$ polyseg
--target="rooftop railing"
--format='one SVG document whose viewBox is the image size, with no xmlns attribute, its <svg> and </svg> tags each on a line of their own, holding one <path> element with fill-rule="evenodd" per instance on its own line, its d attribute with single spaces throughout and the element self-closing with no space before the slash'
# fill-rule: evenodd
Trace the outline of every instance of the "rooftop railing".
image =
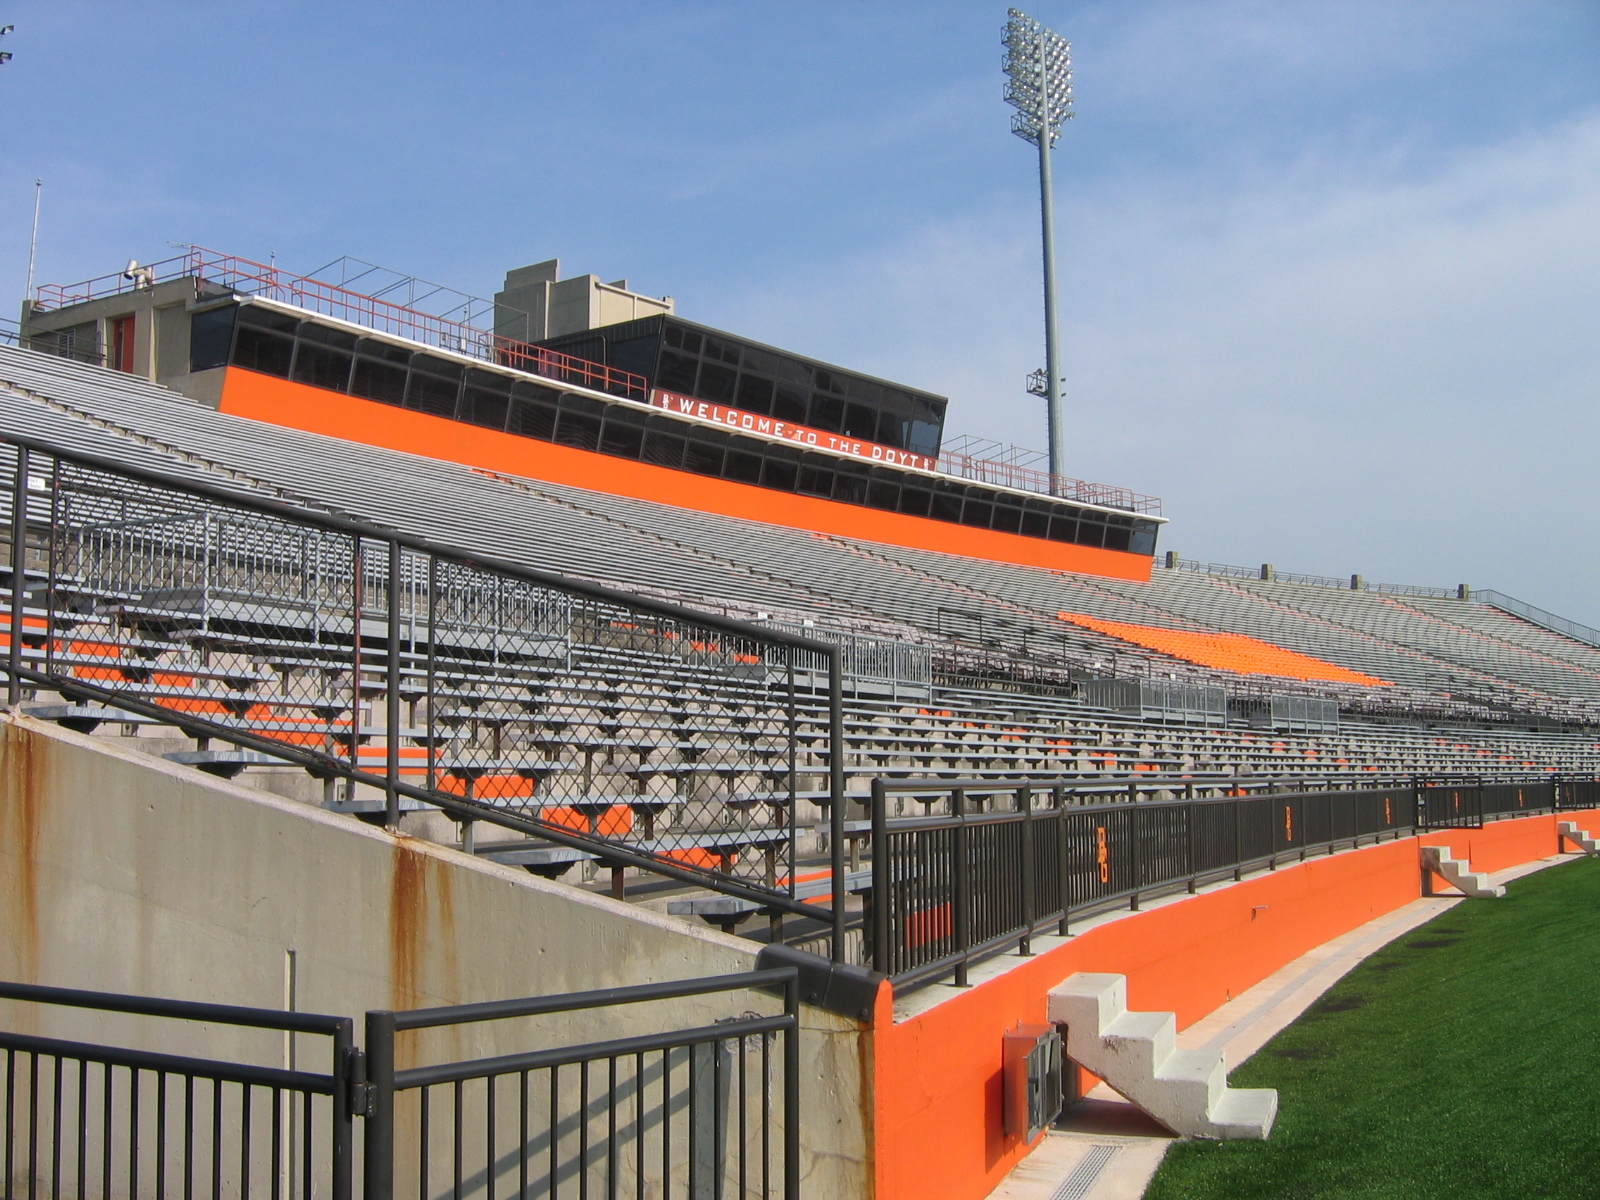
<svg viewBox="0 0 1600 1200">
<path fill-rule="evenodd" d="M 464 316 L 480 317 L 485 302 L 437 285 L 420 285 L 415 279 L 389 279 L 381 290 L 392 293 L 404 283 L 406 298 L 418 304 L 432 297 L 447 305 L 444 313 L 433 312 L 311 276 L 295 275 L 278 267 L 193 246 L 181 255 L 70 285 L 43 285 L 36 290 L 35 307 L 47 311 L 141 290 L 176 279 L 197 278 L 242 296 L 276 301 L 384 333 L 557 380 L 636 400 L 648 398 L 645 377 L 502 336 L 458 318 Z M 351 278 L 347 260 L 335 260 L 341 278 L 354 283 L 365 277 L 360 273 Z"/>
<path fill-rule="evenodd" d="M 991 440 L 962 435 L 947 440 L 938 459 L 938 471 L 957 477 L 1079 502 L 1126 510 L 1143 514 L 1161 515 L 1161 499 L 1117 486 L 1093 483 L 1051 473 L 1040 466 L 1047 461 L 1044 453 Z"/>
</svg>

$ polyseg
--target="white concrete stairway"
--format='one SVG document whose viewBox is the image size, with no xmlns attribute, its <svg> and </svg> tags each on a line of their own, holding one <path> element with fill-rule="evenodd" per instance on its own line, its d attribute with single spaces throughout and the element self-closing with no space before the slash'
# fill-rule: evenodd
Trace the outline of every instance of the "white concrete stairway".
<svg viewBox="0 0 1600 1200">
<path fill-rule="evenodd" d="M 1047 1012 L 1049 1021 L 1066 1027 L 1066 1056 L 1097 1076 L 1161 1124 L 1181 1136 L 1217 1139 L 1266 1139 L 1275 1120 L 1278 1096 L 1274 1089 L 1236 1089 L 1228 1087 L 1222 1054 L 1180 1050 L 1176 1046 L 1176 1021 L 1173 1013 L 1127 1011 L 1127 978 L 1121 974 L 1076 973 L 1048 993 Z"/>
<path fill-rule="evenodd" d="M 1491 885 L 1486 874 L 1472 871 L 1468 860 L 1456 858 L 1448 847 L 1424 846 L 1421 850 L 1424 868 L 1435 871 L 1460 890 L 1466 896 L 1474 898 L 1502 898 L 1507 894 L 1504 886 Z"/>
<path fill-rule="evenodd" d="M 1574 844 L 1588 856 L 1595 856 L 1600 855 L 1600 844 L 1586 832 L 1578 828 L 1575 822 L 1565 821 L 1558 824 L 1558 833 L 1560 837 Z"/>
</svg>

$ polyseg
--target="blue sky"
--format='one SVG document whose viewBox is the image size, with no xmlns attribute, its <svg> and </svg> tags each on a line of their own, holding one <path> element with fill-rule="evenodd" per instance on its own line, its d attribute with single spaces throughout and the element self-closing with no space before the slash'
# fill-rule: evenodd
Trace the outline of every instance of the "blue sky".
<svg viewBox="0 0 1600 1200">
<path fill-rule="evenodd" d="M 13 60 L 0 73 L 0 294 L 21 299 L 34 177 L 46 179 L 37 278 L 62 283 L 160 257 L 184 241 L 306 270 L 346 253 L 487 295 L 506 268 L 548 257 L 676 300 L 683 315 L 951 395 L 951 428 L 1041 447 L 1042 413 L 1021 382 L 1042 361 L 1035 179 L 1030 147 L 1010 135 L 999 80 L 1001 5 L 820 3 L 488 4 L 0 2 Z M 1594 0 L 1424 3 L 1061 2 L 1031 10 L 1074 41 L 1078 113 L 1056 154 L 1072 473 L 1161 495 L 1172 520 L 1163 544 L 1189 557 L 1391 581 L 1491 586 L 1600 626 L 1600 558 L 1591 481 L 1600 422 L 1600 11 Z"/>
</svg>

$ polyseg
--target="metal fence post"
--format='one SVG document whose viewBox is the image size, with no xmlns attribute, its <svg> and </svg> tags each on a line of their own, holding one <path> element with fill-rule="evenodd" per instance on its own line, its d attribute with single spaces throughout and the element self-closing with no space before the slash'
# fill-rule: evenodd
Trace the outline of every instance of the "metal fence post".
<svg viewBox="0 0 1600 1200">
<path fill-rule="evenodd" d="M 401 633 L 400 595 L 401 586 L 401 549 L 398 541 L 390 541 L 388 548 L 389 559 L 387 608 L 386 703 L 386 826 L 392 830 L 398 827 L 400 817 L 398 784 L 400 779 L 400 757 L 399 734 L 401 714 L 400 678 L 401 668 L 400 638 Z"/>
<path fill-rule="evenodd" d="M 833 645 L 828 651 L 830 804 L 830 866 L 832 878 L 832 959 L 836 962 L 845 962 L 846 886 L 844 852 L 845 828 L 844 726 L 842 710 L 842 649 Z"/>
<path fill-rule="evenodd" d="M 1031 955 L 1031 936 L 1033 931 L 1034 915 L 1035 868 L 1031 789 L 1025 786 L 1016 792 L 1016 803 L 1022 815 L 1020 835 L 1022 856 L 1021 871 L 1021 900 L 1022 935 L 1019 946 L 1019 954 Z"/>
<path fill-rule="evenodd" d="M 22 637 L 24 614 L 27 526 L 27 478 L 29 466 L 29 451 L 18 445 L 16 452 L 16 472 L 13 491 L 13 508 L 11 524 L 11 596 L 8 702 L 14 708 L 21 698 Z"/>
<path fill-rule="evenodd" d="M 368 1100 L 364 1130 L 363 1200 L 392 1200 L 394 1165 L 394 1054 L 395 1014 L 391 1011 L 368 1011 L 365 1029 Z"/>
<path fill-rule="evenodd" d="M 955 986 L 968 987 L 967 957 L 970 945 L 970 896 L 969 861 L 964 789 L 956 788 L 951 792 L 951 810 L 957 822 L 952 832 L 954 912 L 953 923 L 957 950 L 961 957 L 955 968 Z"/>
<path fill-rule="evenodd" d="M 365 1076 L 363 1055 L 353 1047 L 353 1023 L 347 1018 L 341 1018 L 339 1027 L 333 1035 L 333 1127 L 331 1137 L 331 1200 L 351 1200 L 353 1179 L 353 1119 L 356 1114 L 353 1103 L 364 1093 Z"/>
<path fill-rule="evenodd" d="M 1070 888 L 1069 843 L 1064 789 L 1057 784 L 1053 789 L 1058 857 L 1058 885 L 1061 916 L 1058 927 L 1059 936 L 1067 937 L 1069 933 Z"/>
<path fill-rule="evenodd" d="M 785 1034 L 784 1057 L 784 1147 L 785 1153 L 784 1176 L 784 1200 L 800 1200 L 800 1120 L 801 1104 L 800 1081 L 800 1015 L 798 970 L 795 970 L 785 987 L 785 1011 L 792 1023 Z M 390 1200 L 388 1196 L 379 1198 L 368 1197 L 364 1200 Z"/>
<path fill-rule="evenodd" d="M 872 863 L 872 884 L 871 961 L 874 970 L 885 975 L 890 973 L 889 955 L 891 914 L 893 903 L 891 890 L 892 867 L 887 834 L 886 793 L 883 779 L 875 778 L 872 782 Z"/>
</svg>

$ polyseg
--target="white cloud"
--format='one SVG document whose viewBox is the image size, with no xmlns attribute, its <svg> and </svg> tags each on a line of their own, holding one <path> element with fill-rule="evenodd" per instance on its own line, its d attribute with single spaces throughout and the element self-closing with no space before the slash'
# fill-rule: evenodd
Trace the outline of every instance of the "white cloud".
<svg viewBox="0 0 1600 1200">
<path fill-rule="evenodd" d="M 1307 159 L 1273 176 L 1256 170 L 1243 179 L 1126 177 L 1074 198 L 1069 175 L 1060 214 L 1073 473 L 1163 494 L 1173 523 L 1165 543 L 1189 555 L 1402 581 L 1490 585 L 1600 624 L 1600 573 L 1588 476 L 1600 426 L 1600 116 L 1459 153 L 1424 177 L 1403 178 L 1404 165 Z M 952 428 L 1042 446 L 1042 414 L 1020 382 L 1042 360 L 1036 226 L 1023 195 L 988 215 L 921 227 L 894 245 L 781 279 L 707 317 L 775 341 L 952 395 Z"/>
</svg>

